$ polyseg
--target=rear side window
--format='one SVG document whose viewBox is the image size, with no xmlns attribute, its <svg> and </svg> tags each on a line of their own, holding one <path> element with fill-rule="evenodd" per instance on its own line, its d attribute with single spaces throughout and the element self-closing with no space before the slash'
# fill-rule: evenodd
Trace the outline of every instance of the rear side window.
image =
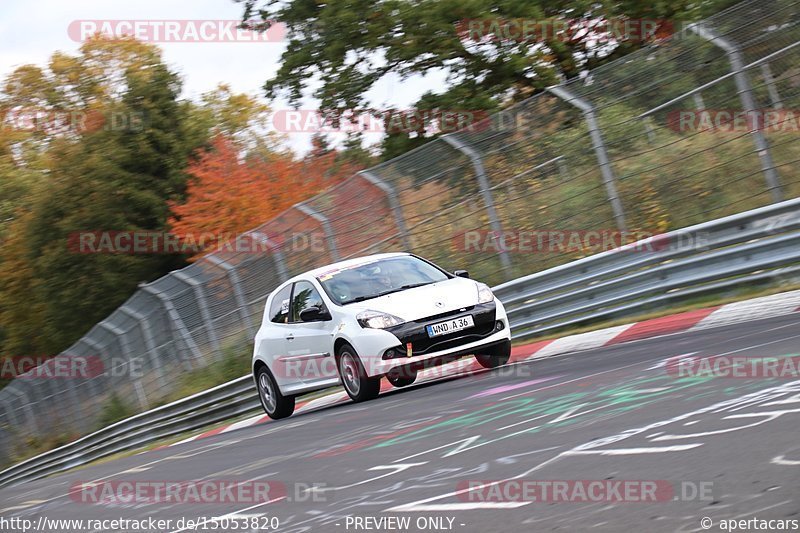
<svg viewBox="0 0 800 533">
<path fill-rule="evenodd" d="M 270 306 L 269 313 L 270 321 L 277 323 L 287 323 L 288 321 L 290 297 L 292 284 L 289 284 L 278 292 L 273 299 Z"/>
</svg>

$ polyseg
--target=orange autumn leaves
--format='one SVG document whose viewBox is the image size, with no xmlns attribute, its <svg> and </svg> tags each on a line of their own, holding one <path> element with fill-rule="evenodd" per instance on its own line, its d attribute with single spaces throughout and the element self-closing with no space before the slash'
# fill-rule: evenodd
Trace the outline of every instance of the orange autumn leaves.
<svg viewBox="0 0 800 533">
<path fill-rule="evenodd" d="M 197 240 L 198 236 L 213 234 L 224 240 L 226 236 L 234 236 L 266 222 L 298 202 L 306 200 L 327 188 L 349 177 L 359 169 L 355 165 L 337 160 L 338 152 L 332 150 L 326 153 L 313 152 L 304 159 L 295 159 L 286 153 L 272 153 L 247 157 L 243 156 L 235 144 L 222 136 L 217 136 L 212 143 L 212 148 L 204 152 L 198 160 L 189 166 L 188 171 L 191 177 L 188 184 L 186 202 L 181 204 L 172 203 L 170 207 L 173 215 L 170 221 L 172 233 L 185 240 Z"/>
</svg>

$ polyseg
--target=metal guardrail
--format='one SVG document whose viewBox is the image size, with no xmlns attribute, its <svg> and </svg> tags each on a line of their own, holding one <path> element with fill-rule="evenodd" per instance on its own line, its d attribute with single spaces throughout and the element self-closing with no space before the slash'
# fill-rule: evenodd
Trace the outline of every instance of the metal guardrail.
<svg viewBox="0 0 800 533">
<path fill-rule="evenodd" d="M 261 409 L 252 377 L 247 375 L 210 389 L 123 420 L 68 444 L 17 464 L 0 473 L 0 487 L 14 483 L 32 480 L 89 463 L 104 457 L 138 448 L 157 441 L 218 422 L 253 412 Z"/>
<path fill-rule="evenodd" d="M 506 306 L 514 340 L 539 336 L 556 329 L 592 320 L 635 314 L 668 301 L 758 280 L 800 272 L 800 199 L 795 199 L 675 231 L 504 283 L 492 289 Z M 261 409 L 252 378 L 248 375 L 189 397 L 129 418 L 61 447 L 20 463 L 0 472 L 0 486 L 36 479 L 91 462 L 100 458 L 137 448 L 162 439 Z"/>
<path fill-rule="evenodd" d="M 495 293 L 505 304 L 515 338 L 521 339 L 533 337 L 591 320 L 614 318 L 651 309 L 668 301 L 722 289 L 726 287 L 800 271 L 800 199 L 794 199 L 671 232 L 504 283 L 494 288 Z"/>
</svg>

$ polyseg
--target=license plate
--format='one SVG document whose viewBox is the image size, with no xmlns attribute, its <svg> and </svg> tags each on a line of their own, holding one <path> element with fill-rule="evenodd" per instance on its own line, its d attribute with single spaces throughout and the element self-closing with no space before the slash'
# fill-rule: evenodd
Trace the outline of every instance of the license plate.
<svg viewBox="0 0 800 533">
<path fill-rule="evenodd" d="M 461 317 L 446 321 L 426 326 L 429 337 L 434 337 L 466 329 L 474 326 L 474 321 L 472 315 Z"/>
</svg>

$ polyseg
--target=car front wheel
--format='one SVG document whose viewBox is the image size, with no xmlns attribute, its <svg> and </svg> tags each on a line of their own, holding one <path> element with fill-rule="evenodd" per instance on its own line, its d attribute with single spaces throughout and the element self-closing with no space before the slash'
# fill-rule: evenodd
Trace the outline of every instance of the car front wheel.
<svg viewBox="0 0 800 533">
<path fill-rule="evenodd" d="M 506 364 L 510 358 L 511 352 L 511 344 L 509 340 L 504 343 L 494 347 L 482 354 L 476 354 L 475 357 L 480 365 L 485 368 L 495 368 Z"/>
<path fill-rule="evenodd" d="M 295 408 L 295 396 L 284 396 L 280 391 L 269 369 L 265 366 L 261 366 L 256 371 L 256 381 L 260 399 L 262 406 L 269 417 L 273 419 L 280 419 L 288 417 L 292 414 Z"/>
<path fill-rule="evenodd" d="M 380 376 L 372 377 L 367 376 L 365 369 L 354 349 L 348 344 L 343 344 L 337 352 L 337 365 L 342 383 L 349 397 L 355 402 L 365 401 L 376 398 L 379 394 L 380 390 Z"/>
</svg>

